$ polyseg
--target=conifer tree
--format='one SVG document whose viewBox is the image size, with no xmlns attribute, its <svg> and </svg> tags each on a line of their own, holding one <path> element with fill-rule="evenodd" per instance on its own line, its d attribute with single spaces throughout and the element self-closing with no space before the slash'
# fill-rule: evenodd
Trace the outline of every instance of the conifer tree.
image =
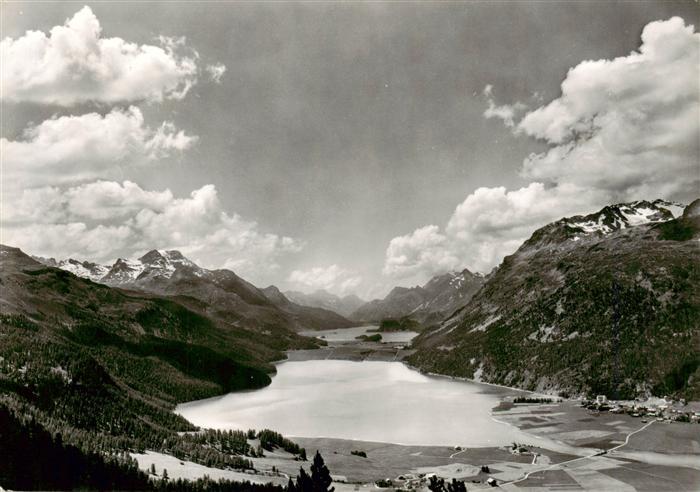
<svg viewBox="0 0 700 492">
<path fill-rule="evenodd" d="M 306 472 L 303 468 L 300 467 L 300 471 L 297 477 L 297 481 L 296 488 L 297 492 L 314 492 L 314 485 L 312 479 Z"/>
<path fill-rule="evenodd" d="M 311 477 L 313 484 L 313 492 L 334 492 L 334 487 L 330 487 L 332 480 L 330 473 L 324 462 L 324 461 L 318 450 L 317 451 L 313 459 L 313 463 L 311 466 Z"/>
<path fill-rule="evenodd" d="M 431 476 L 430 475 L 428 487 L 431 492 L 445 492 L 444 479 L 436 477 L 435 475 Z"/>
<path fill-rule="evenodd" d="M 467 491 L 466 487 L 465 482 L 457 480 L 453 478 L 451 483 L 447 483 L 447 491 L 450 492 L 465 492 Z"/>
</svg>

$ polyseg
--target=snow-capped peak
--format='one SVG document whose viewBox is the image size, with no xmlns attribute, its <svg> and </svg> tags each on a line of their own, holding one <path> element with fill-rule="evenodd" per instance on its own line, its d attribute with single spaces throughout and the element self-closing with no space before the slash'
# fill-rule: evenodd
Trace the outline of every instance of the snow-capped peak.
<svg viewBox="0 0 700 492">
<path fill-rule="evenodd" d="M 97 282 L 113 285 L 130 284 L 140 279 L 171 278 L 178 269 L 185 269 L 200 277 L 207 272 L 176 250 L 152 250 L 137 259 L 118 258 L 111 267 L 85 261 L 81 262 L 74 259 L 61 260 L 57 263 L 54 259 L 36 258 L 41 262 L 50 266 L 54 266 L 70 272 L 78 276 Z"/>
<path fill-rule="evenodd" d="M 158 252 L 172 264 L 176 264 L 193 268 L 200 268 L 196 264 L 184 256 L 180 251 L 176 250 L 158 250 Z"/>
<path fill-rule="evenodd" d="M 681 204 L 659 200 L 651 202 L 645 201 L 638 201 L 608 206 L 596 213 L 585 216 L 578 216 L 562 220 L 572 230 L 586 235 L 595 233 L 607 234 L 617 230 L 623 229 L 653 222 L 662 222 L 671 220 L 681 215 L 684 208 Z"/>
<path fill-rule="evenodd" d="M 134 281 L 142 274 L 146 267 L 140 260 L 134 260 L 119 258 L 110 269 L 109 272 L 100 279 L 104 283 L 128 283 Z"/>
<path fill-rule="evenodd" d="M 660 208 L 664 208 L 672 214 L 674 218 L 678 218 L 682 216 L 686 206 L 680 203 L 676 202 L 670 202 L 658 199 L 654 203 Z"/>
<path fill-rule="evenodd" d="M 57 267 L 70 272 L 77 276 L 89 279 L 96 282 L 106 275 L 110 269 L 107 265 L 102 265 L 85 261 L 81 262 L 74 259 L 68 259 L 66 260 L 62 260 L 56 264 Z"/>
</svg>

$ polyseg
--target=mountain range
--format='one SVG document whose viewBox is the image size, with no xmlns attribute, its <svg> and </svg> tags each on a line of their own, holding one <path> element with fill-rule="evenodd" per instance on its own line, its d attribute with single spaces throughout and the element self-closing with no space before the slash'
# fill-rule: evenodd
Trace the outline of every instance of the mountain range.
<svg viewBox="0 0 700 492">
<path fill-rule="evenodd" d="M 285 350 L 317 347 L 320 342 L 298 335 L 296 331 L 310 326 L 327 327 L 326 321 L 353 324 L 338 314 L 294 302 L 273 286 L 261 290 L 228 270 L 205 270 L 176 251 L 151 251 L 137 260 L 120 259 L 109 267 L 72 260 L 39 262 L 18 249 L 0 245 L 0 404 L 62 435 L 62 439 L 85 450 L 148 449 L 165 451 L 206 463 L 213 450 L 185 444 L 180 438 L 196 428 L 171 411 L 176 403 L 269 385 L 274 361 L 283 358 Z M 439 276 L 419 287 L 394 289 L 385 299 L 373 301 L 357 309 L 365 319 L 401 318 L 422 323 L 425 330 L 414 339 L 408 362 L 420 370 L 561 395 L 605 395 L 627 399 L 645 394 L 670 395 L 696 401 L 700 396 L 700 199 L 685 208 L 659 200 L 610 205 L 591 215 L 564 218 L 540 228 L 486 277 L 464 270 Z M 228 453 L 217 453 L 217 459 L 234 460 Z"/>
<path fill-rule="evenodd" d="M 297 291 L 282 292 L 273 285 L 260 289 L 228 270 L 210 270 L 202 268 L 175 250 L 152 250 L 137 259 L 118 258 L 111 266 L 73 259 L 57 260 L 51 258 L 33 257 L 38 261 L 105 285 L 161 295 L 180 297 L 180 302 L 187 303 L 189 297 L 205 302 L 209 308 L 205 314 L 255 325 L 270 323 L 283 324 L 295 331 L 307 329 L 331 329 L 348 327 L 361 323 L 376 323 L 389 318 L 408 318 L 422 325 L 437 323 L 456 309 L 463 306 L 482 285 L 485 278 L 480 274 L 475 274 L 466 269 L 460 272 L 452 272 L 434 277 L 424 285 L 410 288 L 396 287 L 384 298 L 366 302 L 354 294 L 341 297 L 321 289 L 309 294 Z"/>
<path fill-rule="evenodd" d="M 465 271 L 438 276 L 418 288 L 395 288 L 386 298 L 361 305 L 352 316 L 359 321 L 409 317 L 428 328 L 415 339 L 409 362 L 423 370 L 547 392 L 632 396 L 642 393 L 683 395 L 688 398 L 700 398 L 700 201 L 691 203 L 679 217 L 680 205 L 657 201 L 611 205 L 591 215 L 564 218 L 539 229 L 487 277 Z M 0 352 L 0 385 L 4 390 L 24 394 L 40 408 L 66 416 L 79 404 L 80 384 L 116 404 L 95 413 L 94 419 L 106 422 L 115 417 L 112 407 L 123 413 L 125 426 L 139 425 L 136 409 L 140 400 L 153 418 L 179 429 L 188 427 L 168 412 L 174 403 L 268 383 L 269 362 L 280 358 L 287 349 L 312 347 L 317 343 L 294 332 L 309 327 L 349 326 L 354 323 L 334 312 L 295 303 L 273 286 L 261 290 L 228 270 L 205 270 L 176 251 L 151 251 L 136 260 L 119 259 L 110 267 L 72 260 L 39 262 L 13 247 L 0 247 L 3 343 Z M 56 383 L 73 389 L 57 391 Z"/>
<path fill-rule="evenodd" d="M 295 331 L 326 328 L 331 329 L 353 326 L 353 322 L 330 310 L 302 306 L 288 300 L 273 286 L 265 290 L 256 287 L 228 269 L 211 270 L 200 267 L 177 251 L 152 250 L 137 259 L 118 259 L 110 266 L 72 259 L 57 261 L 52 258 L 35 258 L 48 266 L 54 266 L 95 282 L 115 287 L 177 298 L 180 302 L 193 308 L 203 310 L 206 315 L 225 320 L 237 326 L 256 327 L 263 330 L 278 327 Z"/>
<path fill-rule="evenodd" d="M 484 277 L 480 274 L 476 274 L 465 269 L 460 272 L 452 272 L 441 275 L 435 276 L 424 285 L 410 288 L 396 287 L 384 298 L 371 301 L 359 307 L 350 315 L 350 319 L 366 322 L 379 322 L 386 319 L 407 318 L 426 326 L 439 322 L 457 309 L 465 305 L 484 283 Z"/>
<path fill-rule="evenodd" d="M 697 399 L 700 395 L 700 204 L 697 199 L 680 215 L 683 206 L 659 200 L 653 202 L 643 201 L 608 206 L 593 214 L 560 219 L 539 229 L 513 254 L 505 258 L 468 303 L 437 326 L 414 339 L 415 352 L 408 361 L 423 370 L 533 390 L 571 394 L 606 394 L 611 396 L 632 397 L 642 394 L 671 394 Z"/>
</svg>

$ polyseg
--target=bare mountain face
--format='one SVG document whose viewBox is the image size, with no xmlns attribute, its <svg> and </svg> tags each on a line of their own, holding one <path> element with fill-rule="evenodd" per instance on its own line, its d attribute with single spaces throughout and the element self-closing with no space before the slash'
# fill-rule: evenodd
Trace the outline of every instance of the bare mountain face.
<svg viewBox="0 0 700 492">
<path fill-rule="evenodd" d="M 341 297 L 321 289 L 309 294 L 297 291 L 288 291 L 284 292 L 285 297 L 298 305 L 327 309 L 346 317 L 350 316 L 355 310 L 366 302 L 354 294 Z"/>
<path fill-rule="evenodd" d="M 424 333 L 413 341 L 417 352 L 408 360 L 424 370 L 539 391 L 631 397 L 641 394 L 671 394 L 697 399 L 700 395 L 700 220 L 697 201 L 680 217 L 681 206 L 659 200 L 652 202 L 643 201 L 609 206 L 593 214 L 562 219 L 537 230 L 513 255 L 506 257 L 468 304 L 442 322 L 440 326 Z"/>
<path fill-rule="evenodd" d="M 410 318 L 425 326 L 436 323 L 453 313 L 457 309 L 465 305 L 484 283 L 484 277 L 479 274 L 475 274 L 466 269 L 461 272 L 452 272 L 434 277 L 424 285 L 410 288 L 396 287 L 383 299 L 370 301 L 356 310 L 350 317 L 359 321 L 378 322 L 384 319 Z"/>
<path fill-rule="evenodd" d="M 321 309 L 310 310 L 291 303 L 281 309 L 279 304 L 268 298 L 264 292 L 231 271 L 226 269 L 210 270 L 200 267 L 177 251 L 152 250 L 138 259 L 119 259 L 110 267 L 71 260 L 60 261 L 41 259 L 45 264 L 53 265 L 93 281 L 115 287 L 173 297 L 187 306 L 201 310 L 208 316 L 226 320 L 237 326 L 244 326 L 260 330 L 287 330 L 300 331 L 305 329 L 338 328 L 353 326 L 352 322 L 335 313 Z M 84 265 L 94 265 L 90 269 Z"/>
</svg>

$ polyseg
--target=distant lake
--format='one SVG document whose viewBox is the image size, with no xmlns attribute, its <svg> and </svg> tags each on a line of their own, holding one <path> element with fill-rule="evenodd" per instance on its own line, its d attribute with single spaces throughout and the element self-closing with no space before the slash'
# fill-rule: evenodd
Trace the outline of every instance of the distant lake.
<svg viewBox="0 0 700 492">
<path fill-rule="evenodd" d="M 363 335 L 372 335 L 376 333 L 371 331 L 379 328 L 375 325 L 363 326 L 348 328 L 328 330 L 308 331 L 299 332 L 304 336 L 321 338 L 329 342 L 355 342 L 357 337 Z M 419 333 L 411 331 L 398 331 L 396 332 L 380 332 L 383 342 L 392 343 L 408 343 Z"/>
<path fill-rule="evenodd" d="M 198 426 L 222 429 L 272 429 L 288 436 L 311 437 L 326 437 L 420 445 L 492 446 L 508 444 L 522 437 L 522 433 L 513 427 L 493 421 L 489 411 L 499 403 L 499 389 L 480 384 L 424 375 L 399 362 L 327 360 L 285 361 L 277 365 L 277 373 L 268 387 L 258 390 L 233 393 L 223 396 L 179 405 L 175 411 Z"/>
</svg>

